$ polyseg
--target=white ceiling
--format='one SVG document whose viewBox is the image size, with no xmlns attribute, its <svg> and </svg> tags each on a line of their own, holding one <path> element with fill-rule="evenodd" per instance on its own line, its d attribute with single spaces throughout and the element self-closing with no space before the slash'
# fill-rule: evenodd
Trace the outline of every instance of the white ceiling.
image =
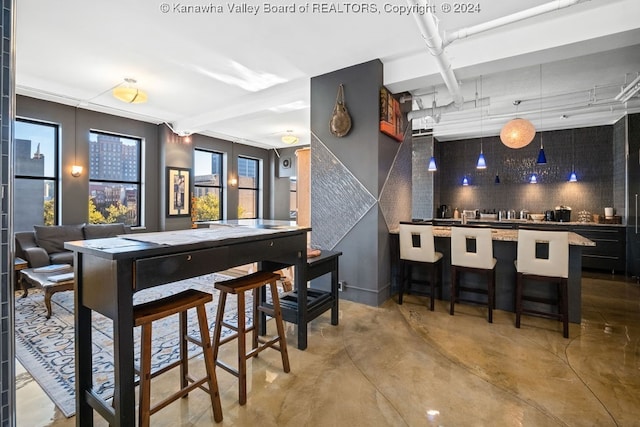
<svg viewBox="0 0 640 427">
<path fill-rule="evenodd" d="M 365 3 L 322 3 L 339 6 L 344 13 L 266 13 L 263 4 L 303 6 L 321 3 L 287 0 L 254 3 L 262 8 L 257 14 L 229 12 L 230 6 L 244 3 L 213 1 L 165 2 L 161 0 L 74 0 L 56 1 L 22 0 L 16 3 L 16 93 L 154 123 L 168 122 L 178 131 L 194 132 L 267 148 L 283 147 L 280 137 L 289 129 L 300 138 L 299 145 L 309 144 L 309 78 L 377 58 L 384 63 L 384 84 L 394 93 L 411 92 L 413 109 L 418 109 L 418 98 L 425 108 L 442 107 L 452 101 L 413 16 L 384 12 L 384 5 L 407 6 L 404 0 L 372 0 L 381 13 L 347 11 L 347 5 L 360 5 Z M 613 99 L 640 71 L 640 0 L 592 0 L 455 41 L 445 49 L 466 101 L 461 110 L 443 111 L 433 131 L 441 141 L 496 133 L 507 120 L 515 116 L 514 100 L 522 100 L 517 115 L 529 118 L 539 129 L 554 129 L 614 123 L 626 112 L 640 112 L 640 95 L 623 104 Z M 461 14 L 441 12 L 445 2 L 439 0 L 428 3 L 435 8 L 441 34 L 477 24 L 550 2 L 546 0 L 482 0 L 480 12 Z M 112 98 L 110 90 L 126 78 L 134 78 L 150 97 L 146 104 L 126 104 Z M 223 7 L 222 13 L 182 13 L 180 7 L 214 4 Z M 413 128 L 430 127 L 434 124 L 428 119 L 414 119 Z M 482 109 L 473 101 L 483 97 Z M 168 4 L 169 13 L 160 10 Z"/>
</svg>

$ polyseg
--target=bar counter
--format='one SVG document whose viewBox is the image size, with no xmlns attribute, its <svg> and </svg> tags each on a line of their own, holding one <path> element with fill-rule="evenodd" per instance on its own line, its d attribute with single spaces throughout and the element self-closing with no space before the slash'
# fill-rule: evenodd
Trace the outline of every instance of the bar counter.
<svg viewBox="0 0 640 427">
<path fill-rule="evenodd" d="M 514 262 L 517 256 L 517 229 L 496 229 L 492 228 L 493 246 L 493 257 L 497 259 L 496 270 L 496 309 L 515 312 L 515 295 L 516 273 Z M 595 246 L 594 242 L 574 232 L 569 232 L 569 276 L 568 280 L 569 296 L 569 322 L 576 323 L 581 323 L 581 286 L 582 264 L 582 248 Z M 450 284 L 451 246 L 450 241 L 451 227 L 445 226 L 433 226 L 435 249 L 443 254 L 442 298 L 448 301 L 450 297 Z M 399 229 L 391 229 L 390 234 L 391 268 L 391 280 L 392 294 L 398 290 L 399 278 Z M 542 295 L 550 294 L 551 288 L 542 282 L 540 287 Z M 469 274 L 465 280 L 474 280 L 475 278 Z M 420 269 L 416 269 L 414 274 L 418 275 Z"/>
</svg>

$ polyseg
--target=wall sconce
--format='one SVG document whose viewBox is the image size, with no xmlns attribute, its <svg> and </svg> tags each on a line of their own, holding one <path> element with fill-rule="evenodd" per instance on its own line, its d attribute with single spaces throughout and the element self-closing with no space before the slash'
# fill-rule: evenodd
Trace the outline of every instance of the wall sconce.
<svg viewBox="0 0 640 427">
<path fill-rule="evenodd" d="M 237 184 L 238 183 L 237 178 L 234 177 L 229 180 L 229 184 L 230 186 L 235 187 Z"/>
<path fill-rule="evenodd" d="M 72 176 L 77 178 L 78 177 L 82 174 L 83 170 L 83 167 L 79 165 L 75 165 L 74 163 L 71 168 L 71 174 Z"/>
</svg>

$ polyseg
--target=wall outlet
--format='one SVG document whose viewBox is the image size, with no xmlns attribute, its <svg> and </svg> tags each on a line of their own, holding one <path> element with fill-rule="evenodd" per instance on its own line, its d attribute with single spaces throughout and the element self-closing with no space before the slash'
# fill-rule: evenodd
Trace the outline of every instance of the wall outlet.
<svg viewBox="0 0 640 427">
<path fill-rule="evenodd" d="M 338 290 L 341 292 L 345 290 L 347 285 L 345 281 L 338 281 Z"/>
</svg>

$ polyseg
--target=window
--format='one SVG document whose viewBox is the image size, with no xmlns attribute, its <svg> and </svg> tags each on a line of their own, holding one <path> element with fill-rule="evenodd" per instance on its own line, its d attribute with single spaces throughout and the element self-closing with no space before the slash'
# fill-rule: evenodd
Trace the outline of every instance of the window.
<svg viewBox="0 0 640 427">
<path fill-rule="evenodd" d="M 90 177 L 89 190 L 89 222 L 94 224 L 120 222 L 133 226 L 140 225 L 141 162 L 141 155 L 142 143 L 141 139 L 91 131 L 89 139 L 89 173 Z"/>
<path fill-rule="evenodd" d="M 32 230 L 34 225 L 54 225 L 58 224 L 57 211 L 58 171 L 59 125 L 50 124 L 22 119 L 17 119 L 14 127 L 15 141 L 14 168 L 15 166 L 14 206 L 19 212 L 14 212 L 14 231 L 27 231 Z"/>
<path fill-rule="evenodd" d="M 259 161 L 257 160 L 244 157 L 238 157 L 238 196 L 239 200 L 238 209 L 238 218 L 248 218 L 253 219 L 258 218 L 259 182 Z"/>
<path fill-rule="evenodd" d="M 194 154 L 194 202 L 192 207 L 196 220 L 217 220 L 222 219 L 223 206 L 222 165 L 222 154 L 199 149 L 195 149 Z"/>
</svg>

